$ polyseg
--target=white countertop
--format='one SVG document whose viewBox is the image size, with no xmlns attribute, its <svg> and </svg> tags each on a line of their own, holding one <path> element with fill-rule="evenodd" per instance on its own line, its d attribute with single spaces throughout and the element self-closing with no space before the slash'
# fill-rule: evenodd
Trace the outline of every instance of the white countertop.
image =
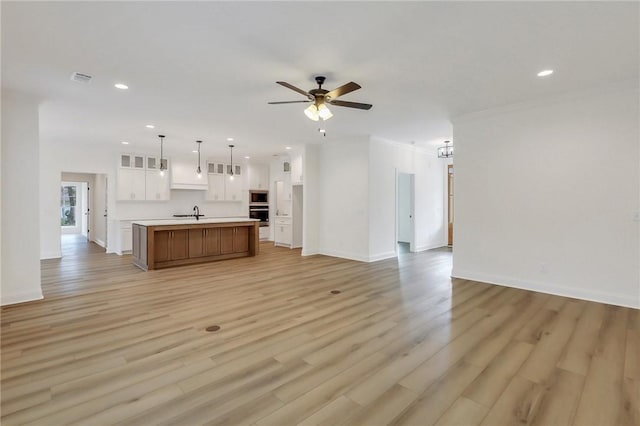
<svg viewBox="0 0 640 426">
<path fill-rule="evenodd" d="M 175 225 L 198 224 L 224 223 L 239 222 L 259 222 L 259 219 L 251 219 L 244 217 L 232 218 L 226 217 L 224 218 L 201 218 L 199 221 L 194 218 L 174 219 L 152 220 L 146 220 L 134 221 L 131 223 L 144 226 L 152 226 Z"/>
</svg>

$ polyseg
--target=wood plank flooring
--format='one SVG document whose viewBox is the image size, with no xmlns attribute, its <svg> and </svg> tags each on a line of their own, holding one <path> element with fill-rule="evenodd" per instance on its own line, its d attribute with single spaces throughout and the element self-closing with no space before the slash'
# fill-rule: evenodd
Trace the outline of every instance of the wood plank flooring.
<svg viewBox="0 0 640 426">
<path fill-rule="evenodd" d="M 451 254 L 448 249 L 402 254 L 400 258 L 368 264 L 321 256 L 301 257 L 299 251 L 262 244 L 259 257 L 144 272 L 132 265 L 130 256 L 105 255 L 100 247 L 85 243 L 85 247 L 67 248 L 63 259 L 42 261 L 44 300 L 1 309 L 1 424 L 57 425 L 62 424 L 192 425 L 205 424 L 277 426 L 294 425 L 640 425 L 640 312 L 635 310 L 450 278 Z M 221 327 L 216 333 L 204 330 L 213 324 Z"/>
</svg>

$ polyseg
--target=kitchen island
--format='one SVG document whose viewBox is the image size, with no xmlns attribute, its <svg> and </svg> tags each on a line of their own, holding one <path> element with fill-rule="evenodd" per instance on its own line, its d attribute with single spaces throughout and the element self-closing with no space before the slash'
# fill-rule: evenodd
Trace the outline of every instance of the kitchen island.
<svg viewBox="0 0 640 426">
<path fill-rule="evenodd" d="M 199 263 L 251 256 L 259 254 L 259 220 L 244 218 L 208 218 L 197 220 L 193 219 L 169 220 L 153 220 L 133 221 L 132 226 L 132 252 L 134 264 L 144 270 L 158 269 L 182 265 Z"/>
</svg>

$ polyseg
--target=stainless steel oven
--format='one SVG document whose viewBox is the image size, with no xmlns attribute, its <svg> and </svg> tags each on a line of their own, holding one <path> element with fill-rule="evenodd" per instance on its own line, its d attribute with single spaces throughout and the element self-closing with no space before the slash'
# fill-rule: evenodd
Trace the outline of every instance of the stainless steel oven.
<svg viewBox="0 0 640 426">
<path fill-rule="evenodd" d="M 261 227 L 265 226 L 269 226 L 269 206 L 260 206 L 250 205 L 249 210 L 249 217 L 252 219 L 259 219 L 260 221 L 259 226 Z"/>
<path fill-rule="evenodd" d="M 249 190 L 249 205 L 268 205 L 269 201 L 269 191 L 265 190 Z"/>
</svg>

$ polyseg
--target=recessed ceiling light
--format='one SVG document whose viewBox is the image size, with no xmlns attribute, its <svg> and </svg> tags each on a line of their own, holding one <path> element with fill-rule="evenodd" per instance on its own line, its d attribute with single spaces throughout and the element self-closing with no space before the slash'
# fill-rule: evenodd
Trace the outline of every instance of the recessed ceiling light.
<svg viewBox="0 0 640 426">
<path fill-rule="evenodd" d="M 155 126 L 151 124 L 147 124 L 146 127 L 147 128 L 151 129 L 155 128 Z"/>
<path fill-rule="evenodd" d="M 553 74 L 553 70 L 549 69 L 548 70 L 544 70 L 539 72 L 537 75 L 537 76 L 542 77 L 548 76 L 552 74 Z"/>
<path fill-rule="evenodd" d="M 247 159 L 250 159 L 250 156 L 246 156 L 243 158 Z"/>
<path fill-rule="evenodd" d="M 289 146 L 288 146 L 284 149 L 290 150 L 293 148 Z"/>
<path fill-rule="evenodd" d="M 129 143 L 128 141 L 122 141 L 121 144 L 126 145 L 130 144 Z"/>
<path fill-rule="evenodd" d="M 121 83 L 117 83 L 113 86 L 116 88 L 123 90 L 127 90 L 129 87 L 125 84 Z"/>
<path fill-rule="evenodd" d="M 228 136 L 227 141 L 231 142 L 234 141 L 234 138 L 229 137 Z"/>
<path fill-rule="evenodd" d="M 192 150 L 192 153 L 198 153 L 198 151 L 196 150 Z"/>
</svg>

